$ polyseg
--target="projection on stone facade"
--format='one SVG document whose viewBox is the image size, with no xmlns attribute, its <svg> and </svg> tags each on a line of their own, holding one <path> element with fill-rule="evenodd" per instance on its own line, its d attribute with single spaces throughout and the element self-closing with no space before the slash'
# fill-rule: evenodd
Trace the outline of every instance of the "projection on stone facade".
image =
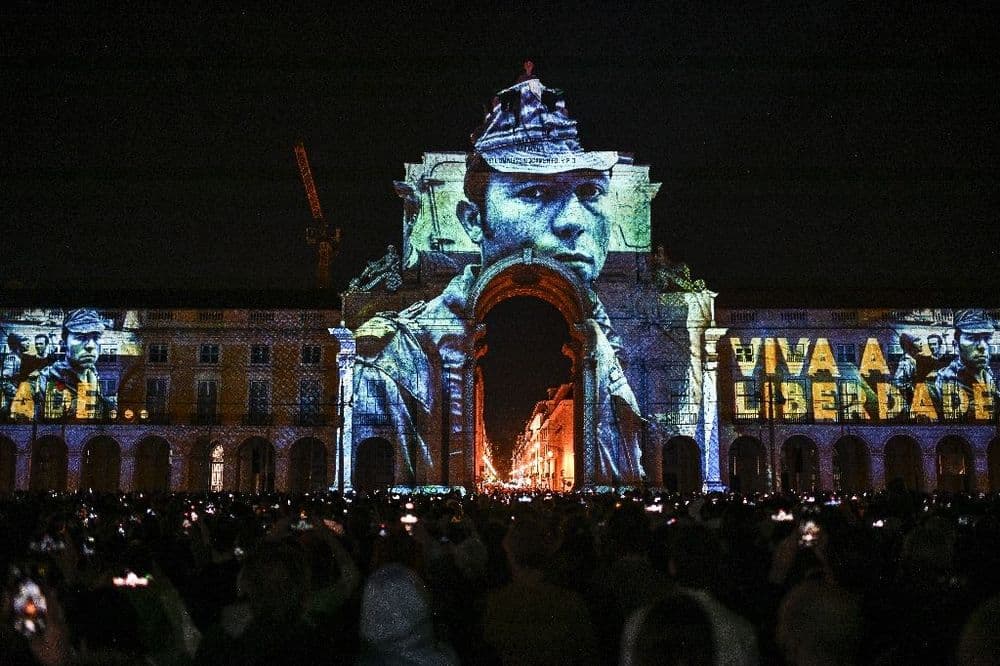
<svg viewBox="0 0 1000 666">
<path fill-rule="evenodd" d="M 421 163 L 409 164 L 395 189 L 403 201 L 403 240 L 398 280 L 373 281 L 378 263 L 344 295 L 345 327 L 334 331 L 341 345 L 341 383 L 352 388 L 347 433 L 354 450 L 387 441 L 395 454 L 391 467 L 397 484 L 476 485 L 490 461 L 483 418 L 490 396 L 483 389 L 482 359 L 487 352 L 486 317 L 498 304 L 518 296 L 534 297 L 553 305 L 565 319 L 571 338 L 565 349 L 573 368 L 566 404 L 573 410 L 572 444 L 565 459 L 573 462 L 560 475 L 575 487 L 637 484 L 660 472 L 657 452 L 671 435 L 684 434 L 698 442 L 699 470 L 713 469 L 714 416 L 699 407 L 704 397 L 714 406 L 714 388 L 704 392 L 705 330 L 711 326 L 713 295 L 681 268 L 650 252 L 649 203 L 659 187 L 648 180 L 648 168 L 634 165 L 629 154 L 583 150 L 562 93 L 531 77 L 499 93 L 467 153 L 427 153 Z M 702 477 L 711 486 L 718 473 L 709 470 Z M 356 354 L 343 352 L 356 344 Z"/>
</svg>

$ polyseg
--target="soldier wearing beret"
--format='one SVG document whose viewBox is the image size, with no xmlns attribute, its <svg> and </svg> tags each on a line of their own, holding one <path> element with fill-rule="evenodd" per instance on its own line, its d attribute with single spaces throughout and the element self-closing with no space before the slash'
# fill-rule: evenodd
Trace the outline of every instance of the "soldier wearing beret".
<svg viewBox="0 0 1000 666">
<path fill-rule="evenodd" d="M 938 372 L 933 385 L 929 386 L 929 391 L 940 414 L 948 418 L 960 418 L 968 416 L 979 419 L 989 418 L 994 408 L 997 392 L 995 381 L 990 368 L 990 345 L 995 327 L 985 311 L 980 309 L 956 310 L 954 321 L 955 328 L 954 337 L 959 355 Z"/>
<path fill-rule="evenodd" d="M 574 275 L 591 302 L 588 319 L 596 324 L 594 353 L 598 371 L 598 477 L 636 483 L 644 476 L 641 461 L 641 429 L 646 426 L 619 361 L 620 340 L 592 286 L 605 264 L 610 236 L 609 202 L 610 170 L 619 160 L 616 152 L 584 151 L 577 136 L 576 121 L 569 117 L 561 91 L 548 88 L 532 75 L 498 94 L 491 111 L 473 137 L 474 149 L 468 155 L 464 187 L 466 199 L 458 204 L 456 214 L 472 240 L 480 246 L 482 266 L 469 266 L 452 280 L 441 295 L 427 303 L 421 302 L 399 313 L 381 313 L 357 329 L 358 356 L 355 374 L 355 412 L 376 417 L 361 425 L 390 423 L 407 462 L 419 456 L 429 465 L 431 445 L 420 432 L 429 423 L 440 422 L 440 409 L 462 409 L 462 405 L 442 405 L 444 386 L 457 386 L 466 360 L 463 342 L 470 333 L 465 315 L 468 296 L 482 268 L 532 247 L 534 254 L 559 261 Z"/>
<path fill-rule="evenodd" d="M 47 367 L 39 373 L 36 390 L 36 403 L 43 406 L 45 418 L 53 418 L 68 415 L 80 418 L 95 418 L 103 416 L 108 406 L 107 401 L 101 396 L 96 365 L 100 352 L 100 340 L 105 327 L 103 321 L 94 309 L 74 309 L 66 314 L 62 327 L 62 339 L 66 349 L 65 358 Z"/>
</svg>

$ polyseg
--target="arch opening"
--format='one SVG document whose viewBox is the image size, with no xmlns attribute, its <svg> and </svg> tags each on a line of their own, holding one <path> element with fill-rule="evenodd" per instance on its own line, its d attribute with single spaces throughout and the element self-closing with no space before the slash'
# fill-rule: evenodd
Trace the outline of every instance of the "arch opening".
<svg viewBox="0 0 1000 666">
<path fill-rule="evenodd" d="M 802 435 L 794 435 L 786 440 L 781 448 L 782 464 L 781 485 L 783 490 L 795 492 L 814 492 L 820 489 L 820 481 L 818 447 L 813 440 Z"/>
<path fill-rule="evenodd" d="M 834 446 L 832 461 L 834 491 L 840 492 L 862 492 L 870 489 L 870 458 L 867 444 L 860 438 L 852 435 L 848 435 L 838 439 Z"/>
<path fill-rule="evenodd" d="M 83 448 L 81 462 L 81 478 L 80 485 L 81 489 L 91 489 L 97 492 L 118 492 L 120 485 L 121 453 L 120 445 L 113 438 L 106 436 L 98 436 L 90 440 Z"/>
<path fill-rule="evenodd" d="M 702 475 L 700 450 L 696 442 L 690 437 L 676 436 L 669 439 L 663 447 L 663 486 L 670 492 L 692 493 L 702 490 Z"/>
<path fill-rule="evenodd" d="M 134 486 L 136 490 L 146 492 L 165 492 L 170 490 L 170 480 L 171 466 L 170 461 L 171 451 L 169 443 L 161 437 L 149 436 L 138 442 L 136 453 L 136 466 Z"/>
<path fill-rule="evenodd" d="M 238 453 L 238 463 L 237 490 L 241 492 L 261 493 L 266 492 L 273 492 L 275 487 L 275 453 L 273 445 L 265 438 L 257 436 L 245 440 L 240 446 Z"/>
<path fill-rule="evenodd" d="M 885 483 L 887 487 L 901 485 L 904 490 L 923 491 L 923 469 L 922 456 L 919 444 L 913 438 L 903 435 L 895 435 L 887 441 L 884 450 Z"/>
<path fill-rule="evenodd" d="M 386 439 L 379 437 L 371 437 L 361 441 L 357 447 L 353 484 L 354 488 L 360 491 L 368 492 L 393 485 L 395 477 L 395 454 L 392 444 Z"/>
<path fill-rule="evenodd" d="M 971 448 L 968 442 L 961 437 L 954 435 L 948 435 L 937 444 L 936 453 L 937 490 L 943 492 L 973 492 L 975 483 L 975 471 Z"/>
<path fill-rule="evenodd" d="M 298 440 L 291 446 L 288 488 L 290 492 L 306 492 L 322 490 L 326 488 L 328 483 L 327 472 L 327 455 L 325 446 L 318 438 L 307 437 Z"/>
<path fill-rule="evenodd" d="M 729 450 L 729 479 L 730 487 L 734 492 L 745 493 L 766 492 L 768 488 L 768 479 L 766 457 L 763 444 L 756 438 L 749 436 L 741 436 L 734 441 Z"/>
</svg>

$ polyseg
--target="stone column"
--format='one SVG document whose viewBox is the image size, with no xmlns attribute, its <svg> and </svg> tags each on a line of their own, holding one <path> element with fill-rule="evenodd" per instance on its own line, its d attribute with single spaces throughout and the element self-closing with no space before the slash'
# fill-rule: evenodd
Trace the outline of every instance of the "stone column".
<svg viewBox="0 0 1000 666">
<path fill-rule="evenodd" d="M 612 479 L 597 478 L 598 448 L 597 428 L 600 408 L 597 392 L 598 388 L 596 344 L 598 325 L 593 319 L 587 319 L 581 325 L 583 329 L 583 347 L 580 353 L 581 363 L 581 395 L 573 400 L 579 401 L 577 422 L 582 424 L 583 471 L 582 479 L 576 483 L 579 487 L 591 488 L 598 484 L 611 485 Z"/>
<path fill-rule="evenodd" d="M 353 412 L 354 366 L 356 355 L 356 342 L 352 332 L 341 321 L 341 326 L 329 329 L 330 334 L 335 337 L 338 343 L 337 365 L 338 369 L 338 408 L 336 438 L 334 442 L 333 471 L 332 481 L 339 489 L 351 490 L 353 482 L 353 463 L 356 447 L 352 436 Z"/>
<path fill-rule="evenodd" d="M 135 442 L 121 448 L 120 472 L 119 477 L 119 489 L 124 492 L 129 492 L 134 490 L 136 466 Z"/>
<path fill-rule="evenodd" d="M 288 488 L 290 460 L 290 444 L 286 442 L 275 442 L 274 479 L 274 487 L 277 492 L 287 492 Z"/>
<path fill-rule="evenodd" d="M 924 448 L 921 441 L 921 451 L 923 466 L 923 476 L 924 490 L 929 492 L 937 488 L 939 481 L 937 471 L 937 458 L 936 443 L 931 443 L 930 447 Z"/>
<path fill-rule="evenodd" d="M 717 387 L 718 383 L 717 371 L 718 365 L 717 343 L 728 329 L 720 328 L 707 328 L 704 333 L 704 343 L 702 369 L 702 396 L 699 419 L 698 443 L 703 453 L 702 467 L 703 471 L 703 488 L 704 492 L 725 491 L 726 487 L 721 478 L 721 462 L 719 442 L 719 417 Z"/>
</svg>

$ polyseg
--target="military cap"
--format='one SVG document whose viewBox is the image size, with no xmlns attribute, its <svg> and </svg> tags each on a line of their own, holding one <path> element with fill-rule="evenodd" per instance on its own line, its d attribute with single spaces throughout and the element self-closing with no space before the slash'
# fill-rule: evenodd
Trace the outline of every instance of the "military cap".
<svg viewBox="0 0 1000 666">
<path fill-rule="evenodd" d="M 957 310 L 954 315 L 954 325 L 956 329 L 963 333 L 993 333 L 995 328 L 994 324 L 984 310 L 980 309 Z"/>
<path fill-rule="evenodd" d="M 568 114 L 562 91 L 544 86 L 538 78 L 528 78 L 498 93 L 492 108 L 479 132 L 473 136 L 475 151 L 492 170 L 504 172 L 551 174 L 583 169 L 606 171 L 618 162 L 618 153 L 611 151 L 584 151 L 578 137 L 576 123 Z"/>
<path fill-rule="evenodd" d="M 104 332 L 105 328 L 103 321 L 97 312 L 92 309 L 81 309 L 70 310 L 65 316 L 63 323 L 64 330 L 74 333 Z"/>
</svg>

